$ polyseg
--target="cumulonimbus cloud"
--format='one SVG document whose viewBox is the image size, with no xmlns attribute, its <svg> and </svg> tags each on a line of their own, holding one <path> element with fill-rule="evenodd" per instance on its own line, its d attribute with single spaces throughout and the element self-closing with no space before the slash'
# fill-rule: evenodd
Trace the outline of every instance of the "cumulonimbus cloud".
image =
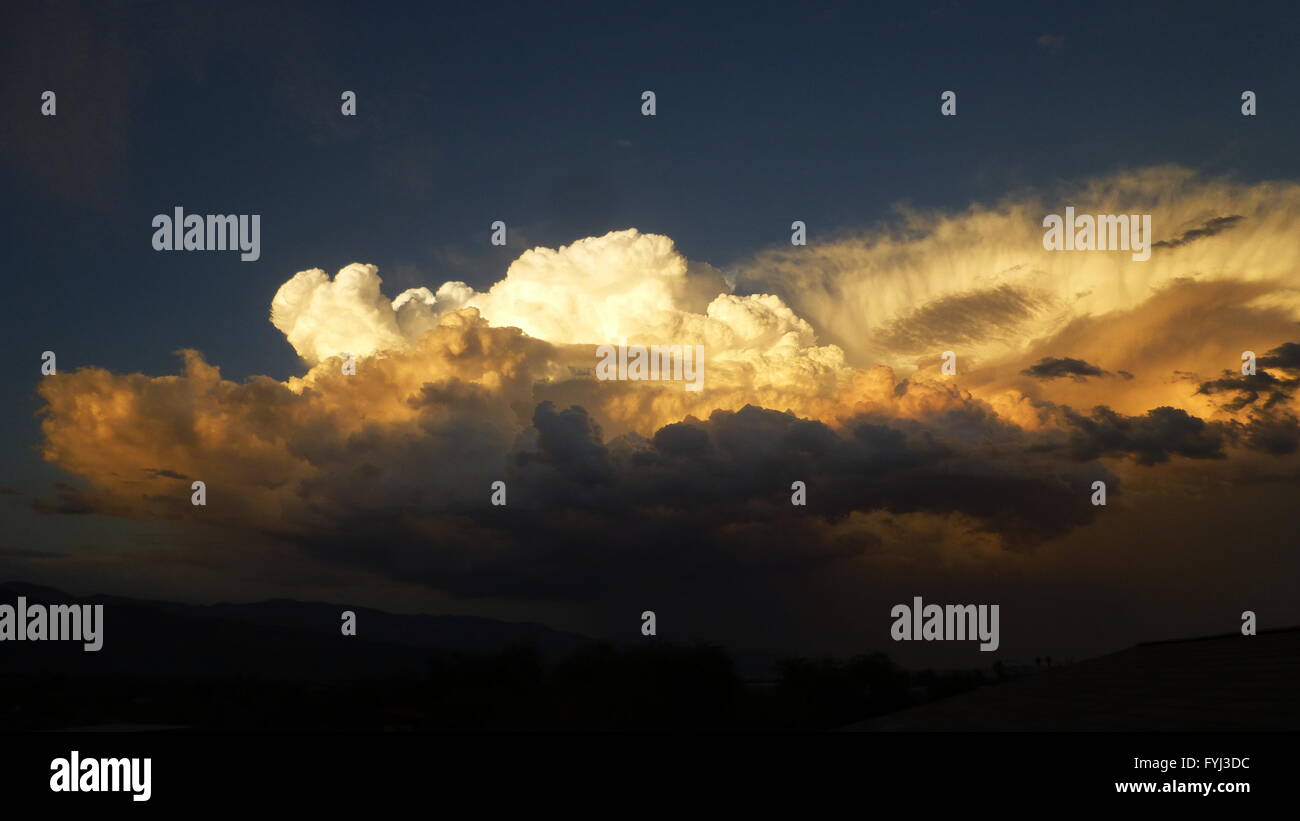
<svg viewBox="0 0 1300 821">
<path fill-rule="evenodd" d="M 270 319 L 309 366 L 300 378 L 231 380 L 190 350 L 181 375 L 154 377 L 87 368 L 42 380 L 44 456 L 83 481 L 45 509 L 193 522 L 187 478 L 209 483 L 204 523 L 298 544 L 323 561 L 360 567 L 467 595 L 575 595 L 591 582 L 635 584 L 666 550 L 707 575 L 745 564 L 791 568 L 842 560 L 908 538 L 908 522 L 950 529 L 953 543 L 979 538 L 1013 554 L 1097 523 L 1090 483 L 1107 480 L 1115 494 L 1155 471 L 1177 472 L 1182 464 L 1230 463 L 1267 474 L 1262 459 L 1292 459 L 1296 450 L 1293 350 L 1300 280 L 1300 186 L 1209 182 L 1176 168 L 1111 177 L 1052 198 L 1031 195 L 955 214 L 905 214 L 902 225 L 802 248 L 767 250 L 740 267 L 740 293 L 733 293 L 714 267 L 683 258 L 669 238 L 627 230 L 526 252 L 485 292 L 454 281 L 387 297 L 375 266 L 353 263 L 332 278 L 319 268 L 297 273 L 274 296 Z M 1040 220 L 1060 202 L 1099 212 L 1152 212 L 1157 237 L 1180 237 L 1139 264 L 1125 255 L 1043 252 Z M 592 374 L 598 344 L 704 345 L 705 389 L 692 393 L 671 382 L 597 381 Z M 1262 376 L 1247 384 L 1223 373 L 1245 349 L 1262 350 Z M 509 505 L 491 506 L 489 486 L 506 480 Z M 957 353 L 957 375 L 943 375 L 937 361 L 946 349 Z M 1096 361 L 1129 379 L 1042 379 L 1101 374 Z M 789 503 L 795 480 L 811 489 L 807 507 Z M 1198 230 L 1226 211 L 1241 219 Z"/>
</svg>

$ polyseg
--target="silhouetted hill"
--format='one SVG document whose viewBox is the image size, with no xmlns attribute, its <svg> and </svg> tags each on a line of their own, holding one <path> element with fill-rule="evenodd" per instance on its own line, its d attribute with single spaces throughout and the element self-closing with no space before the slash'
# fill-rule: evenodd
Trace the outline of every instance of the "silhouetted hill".
<svg viewBox="0 0 1300 821">
<path fill-rule="evenodd" d="M 193 605 L 102 596 L 75 597 L 56 590 L 17 583 L 0 585 L 0 603 L 97 604 L 105 605 L 103 650 L 85 653 L 80 642 L 0 641 L 0 729 L 36 730 L 75 727 L 180 727 L 208 731 L 322 730 L 675 729 L 828 729 L 859 719 L 853 730 L 1300 730 L 1300 629 L 1146 644 L 1086 662 L 1023 674 L 999 665 L 992 678 L 982 671 L 906 671 L 881 653 L 848 658 L 787 658 L 775 665 L 771 679 L 745 682 L 732 655 L 717 646 L 650 640 L 622 643 L 600 642 L 543 627 L 462 616 L 400 615 L 333 604 L 276 600 L 247 604 Z M 359 635 L 340 635 L 340 614 L 347 608 L 356 612 Z"/>
<path fill-rule="evenodd" d="M 400 615 L 343 605 L 277 600 L 251 604 L 192 605 L 108 596 L 75 596 L 56 590 L 19 582 L 0 584 L 0 603 L 13 605 L 21 595 L 31 604 L 104 604 L 103 649 L 86 653 L 78 641 L 0 641 L 0 672 L 54 674 L 182 676 L 230 676 L 311 680 L 370 678 L 423 672 L 430 658 L 453 653 L 496 653 L 516 644 L 532 644 L 544 658 L 566 654 L 592 640 L 531 623 L 512 623 L 467 616 Z M 357 614 L 358 636 L 341 635 L 341 612 L 351 609 Z"/>
<path fill-rule="evenodd" d="M 216 604 L 204 608 L 213 614 L 229 620 L 339 634 L 340 613 L 348 608 L 356 614 L 361 633 L 369 640 L 462 652 L 495 652 L 522 642 L 533 645 L 545 658 L 558 658 L 593 640 L 585 636 L 561 631 L 533 622 L 505 622 L 465 615 L 400 615 L 372 609 L 321 603 L 275 599 L 251 604 Z"/>
<path fill-rule="evenodd" d="M 853 724 L 844 729 L 875 731 L 1257 731 L 1300 730 L 1300 627 L 1261 632 L 1249 637 L 1237 634 L 1141 644 L 1124 651 L 1030 677 L 989 686 L 964 694 Z"/>
</svg>

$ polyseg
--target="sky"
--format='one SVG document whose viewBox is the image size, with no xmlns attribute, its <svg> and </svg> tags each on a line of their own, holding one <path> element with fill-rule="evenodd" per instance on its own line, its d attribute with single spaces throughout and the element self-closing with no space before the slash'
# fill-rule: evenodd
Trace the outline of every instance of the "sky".
<svg viewBox="0 0 1300 821">
<path fill-rule="evenodd" d="M 608 636 L 636 630 L 640 611 L 657 608 L 669 635 L 810 651 L 889 650 L 887 608 L 896 601 L 1001 602 L 1008 653 L 1089 654 L 1147 639 L 1235 630 L 1241 609 L 1257 608 L 1274 627 L 1300 620 L 1285 581 L 1296 573 L 1286 511 L 1294 504 L 1299 261 L 1295 11 L 1280 3 L 1225 10 L 1221 4 L 752 4 L 737 7 L 495 4 L 484 8 L 200 3 L 17 4 L 5 12 L 13 37 L 0 57 L 0 200 L 7 256 L 0 459 L 0 575 L 90 591 L 201 601 L 282 596 L 534 620 Z M 1088 213 L 1151 213 L 1156 247 L 1146 263 L 1108 252 L 1045 252 L 1041 219 L 1070 205 Z M 705 344 L 707 388 L 591 380 L 595 345 Z M 189 213 L 260 214 L 261 255 L 155 251 L 151 219 L 179 205 Z M 198 519 L 181 476 L 208 480 L 211 500 Z M 1241 351 L 1256 351 L 1264 376 L 1240 381 Z M 496 478 L 511 487 L 506 509 L 483 507 Z M 808 483 L 807 510 L 788 504 L 792 480 Z M 1113 493 L 1105 509 L 1087 503 L 1096 479 Z M 335 354 L 359 354 L 357 376 L 341 375 Z M 957 92 L 957 117 L 940 116 L 942 91 Z M 55 351 L 60 374 L 41 377 L 40 355 Z M 808 246 L 790 245 L 792 220 L 807 224 Z M 339 113 L 343 90 L 357 93 L 357 117 Z M 57 92 L 57 116 L 40 116 L 45 89 Z M 1244 89 L 1257 93 L 1258 115 L 1241 116 Z M 507 223 L 507 245 L 490 244 L 492 221 Z M 955 377 L 938 370 L 945 350 L 958 354 Z M 642 91 L 656 92 L 656 116 L 642 116 Z"/>
</svg>

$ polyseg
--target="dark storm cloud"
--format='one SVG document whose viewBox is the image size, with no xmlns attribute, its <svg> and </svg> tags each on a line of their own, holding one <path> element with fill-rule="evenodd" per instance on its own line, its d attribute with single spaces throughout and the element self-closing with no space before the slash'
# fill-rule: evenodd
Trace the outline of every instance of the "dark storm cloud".
<svg viewBox="0 0 1300 821">
<path fill-rule="evenodd" d="M 533 430 L 536 434 L 534 450 L 517 453 L 516 464 L 525 472 L 534 467 L 554 470 L 568 479 L 583 485 L 611 481 L 614 477 L 608 453 L 602 443 L 602 432 L 600 427 L 584 408 L 576 406 L 557 412 L 550 401 L 539 404 L 533 417 Z"/>
<path fill-rule="evenodd" d="M 1288 400 L 1291 396 L 1297 383 L 1296 379 L 1281 379 L 1263 371 L 1248 375 L 1234 375 L 1229 371 L 1227 376 L 1214 380 L 1201 383 L 1196 393 L 1210 395 L 1228 393 L 1236 395 L 1222 405 L 1229 411 L 1239 411 L 1251 405 L 1268 409 Z"/>
<path fill-rule="evenodd" d="M 419 358 L 389 357 L 349 378 L 324 373 L 315 388 L 296 394 L 269 381 L 230 384 L 192 355 L 184 379 L 154 380 L 90 370 L 60 384 L 74 396 L 142 395 L 148 399 L 110 404 L 149 411 L 137 421 L 145 470 L 127 480 L 110 471 L 95 492 L 83 495 L 64 485 L 58 501 L 37 503 L 42 512 L 71 514 L 92 512 L 186 523 L 195 519 L 187 490 L 166 474 L 204 476 L 210 501 L 200 517 L 205 524 L 298 550 L 332 568 L 469 597 L 570 602 L 692 585 L 709 590 L 730 579 L 790 579 L 837 566 L 903 541 L 917 550 L 969 550 L 974 543 L 1022 552 L 1090 523 L 1099 510 L 1088 502 L 1091 484 L 1100 478 L 1116 494 L 1120 483 L 1098 459 L 1128 457 L 1145 466 L 1175 458 L 1219 459 L 1234 445 L 1277 455 L 1295 451 L 1297 420 L 1278 416 L 1242 422 L 1208 422 L 1168 406 L 1131 418 L 1101 406 L 1085 413 L 1043 402 L 1037 406 L 1058 425 L 1027 429 L 1004 420 L 978 399 L 920 384 L 878 385 L 880 407 L 830 424 L 752 405 L 660 426 L 647 436 L 630 433 L 608 439 L 595 415 L 580 403 L 536 401 L 530 388 L 550 349 L 513 331 L 464 322 L 425 337 Z M 228 426 L 217 450 L 191 455 L 158 436 L 167 432 L 182 445 L 193 440 L 191 413 L 203 402 Z M 71 415 L 82 403 L 50 416 L 70 425 L 84 465 L 98 455 Z M 916 390 L 928 409 L 918 416 L 900 416 L 891 402 Z M 395 376 L 408 373 L 427 380 L 414 389 L 394 391 Z M 1263 358 L 1280 366 L 1292 362 L 1295 350 L 1283 346 Z M 807 506 L 791 505 L 794 482 L 805 483 Z M 492 504 L 492 485 L 506 482 L 506 505 Z M 509 368 L 495 362 L 512 351 Z"/>
<path fill-rule="evenodd" d="M 1242 443 L 1249 449 L 1277 456 L 1291 454 L 1300 449 L 1300 420 L 1293 414 L 1284 412 L 1272 414 L 1256 414 L 1242 429 Z"/>
<path fill-rule="evenodd" d="M 1220 378 L 1201 382 L 1197 394 L 1223 398 L 1220 404 L 1224 410 L 1234 413 L 1245 411 L 1249 414 L 1245 422 L 1237 421 L 1226 424 L 1226 429 L 1239 445 L 1248 449 L 1277 456 L 1287 455 L 1300 450 L 1300 422 L 1289 407 L 1300 384 L 1300 343 L 1286 342 L 1256 360 L 1257 371 L 1253 374 L 1242 374 L 1237 371 L 1225 370 Z M 1268 370 L 1284 372 L 1281 377 Z"/>
<path fill-rule="evenodd" d="M 1230 411 L 1239 411 L 1248 407 L 1269 411 L 1291 399 L 1300 383 L 1300 343 L 1286 342 L 1256 360 L 1257 372 L 1253 374 L 1243 374 L 1233 371 L 1224 371 L 1220 378 L 1203 382 L 1199 386 L 1197 393 L 1205 395 L 1232 394 L 1222 407 Z M 1266 369 L 1282 370 L 1288 373 L 1288 377 L 1278 377 L 1268 373 Z"/>
<path fill-rule="evenodd" d="M 1108 372 L 1095 365 L 1079 359 L 1067 357 L 1060 358 L 1048 357 L 1043 357 L 1038 363 L 1021 371 L 1021 374 L 1042 380 L 1049 380 L 1068 376 L 1076 381 L 1085 381 L 1088 376 L 1108 376 Z"/>
<path fill-rule="evenodd" d="M 1196 228 L 1184 232 L 1178 236 L 1170 239 L 1155 242 L 1152 247 L 1161 247 L 1176 248 L 1200 239 L 1213 236 L 1234 227 L 1245 218 L 1239 215 L 1212 218 Z"/>
<path fill-rule="evenodd" d="M 1211 424 L 1180 409 L 1166 406 L 1153 409 L 1141 416 L 1126 416 L 1100 405 L 1087 416 L 1068 408 L 1062 408 L 1064 418 L 1070 429 L 1068 448 L 1075 458 L 1089 460 L 1110 456 L 1131 456 L 1138 464 L 1149 465 L 1165 462 L 1175 455 L 1195 459 L 1221 459 L 1227 457 L 1224 449 L 1231 439 L 1221 425 Z"/>
<path fill-rule="evenodd" d="M 1277 368 L 1290 371 L 1300 371 L 1300 343 L 1292 342 L 1286 342 L 1257 360 L 1257 365 L 1266 368 Z"/>
<path fill-rule="evenodd" d="M 481 502 L 377 504 L 375 497 L 349 498 L 341 484 L 323 508 L 333 512 L 318 528 L 283 534 L 319 556 L 466 595 L 578 599 L 685 577 L 699 582 L 762 572 L 798 573 L 872 549 L 878 538 L 866 531 L 832 532 L 855 512 L 961 514 L 1014 549 L 1026 548 L 1088 522 L 1097 510 L 1087 503 L 1087 488 L 1097 477 L 1115 483 L 1108 470 L 1034 448 L 1037 439 L 974 406 L 922 422 L 859 417 L 838 431 L 822 423 L 752 406 L 668 425 L 648 439 L 631 433 L 603 443 L 599 427 L 583 407 L 558 408 L 545 401 L 535 408 L 532 427 L 521 435 L 506 472 L 508 505 L 492 507 L 484 485 Z M 805 482 L 808 506 L 791 505 L 791 484 Z"/>
</svg>

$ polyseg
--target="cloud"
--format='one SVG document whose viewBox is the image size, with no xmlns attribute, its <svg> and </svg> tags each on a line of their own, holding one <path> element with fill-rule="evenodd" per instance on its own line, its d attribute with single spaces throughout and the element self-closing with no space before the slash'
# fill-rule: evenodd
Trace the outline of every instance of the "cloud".
<svg viewBox="0 0 1300 821">
<path fill-rule="evenodd" d="M 1037 363 L 1021 371 L 1022 374 L 1041 380 L 1048 380 L 1068 376 L 1080 382 L 1090 376 L 1105 376 L 1107 372 L 1098 367 L 1080 359 L 1066 357 L 1062 358 L 1044 357 Z"/>
<path fill-rule="evenodd" d="M 1174 455 L 1195 459 L 1226 459 L 1224 432 L 1217 426 L 1209 424 L 1181 409 L 1169 407 L 1156 408 L 1139 417 L 1127 417 L 1103 406 L 1094 409 L 1088 416 L 1066 408 L 1062 412 L 1071 430 L 1069 448 L 1076 459 L 1095 459 L 1105 456 L 1126 455 L 1143 465 L 1152 465 L 1168 461 Z"/>
<path fill-rule="evenodd" d="M 511 327 L 556 346 L 553 371 L 592 371 L 598 345 L 704 345 L 706 362 L 704 392 L 687 394 L 679 383 L 655 383 L 635 392 L 586 379 L 577 385 L 553 378 L 553 399 L 596 406 L 613 431 L 637 430 L 646 435 L 665 422 L 721 408 L 737 409 L 751 402 L 815 413 L 828 407 L 853 375 L 838 347 L 819 344 L 814 330 L 778 297 L 769 294 L 733 295 L 723 276 L 710 265 L 686 261 L 669 238 L 628 229 L 582 240 L 558 249 L 537 248 L 524 252 L 508 269 L 504 278 L 482 293 L 458 281 L 445 282 L 434 292 L 425 287 L 408 289 L 390 301 L 382 292 L 382 281 L 374 265 L 351 264 L 332 279 L 318 268 L 300 272 L 278 289 L 272 304 L 272 320 L 307 364 L 316 365 L 334 356 L 384 355 L 411 351 L 449 312 L 471 307 L 493 327 Z"/>
<path fill-rule="evenodd" d="M 1162 247 L 1176 248 L 1199 239 L 1210 237 L 1230 229 L 1239 223 L 1244 218 L 1239 215 L 1224 216 L 1208 220 L 1199 227 L 1190 229 L 1171 239 L 1158 241 L 1153 244 L 1154 248 Z"/>
<path fill-rule="evenodd" d="M 439 314 L 462 306 L 470 290 L 461 283 L 447 283 L 435 294 L 424 288 L 408 289 L 390 301 L 381 292 L 381 279 L 376 266 L 354 263 L 341 270 L 333 280 L 321 269 L 303 270 L 281 286 L 273 298 L 270 319 L 305 361 L 312 365 L 333 355 L 346 354 L 365 356 L 381 351 L 407 348 L 409 343 L 435 327 Z"/>
<path fill-rule="evenodd" d="M 838 429 L 789 414 L 750 406 L 664 426 L 649 439 L 631 433 L 605 442 L 598 424 L 585 409 L 541 403 L 510 454 L 504 474 L 510 501 L 505 507 L 489 507 L 484 482 L 476 499 L 454 505 L 432 493 L 422 505 L 369 493 L 358 499 L 342 482 L 315 502 L 331 516 L 296 536 L 307 549 L 329 560 L 425 583 L 463 596 L 586 597 L 667 583 L 687 568 L 697 583 L 722 583 L 734 572 L 798 574 L 870 551 L 883 539 L 860 516 L 873 511 L 893 515 L 894 529 L 916 517 L 949 523 L 954 530 L 985 532 L 1011 550 L 1024 550 L 1091 520 L 1097 510 L 1086 502 L 1086 489 L 1097 476 L 1120 485 L 1106 469 L 1054 458 L 989 413 L 974 412 L 947 431 L 938 425 L 903 425 L 864 417 Z M 790 484 L 802 480 L 815 494 L 807 509 L 790 505 Z M 974 432 L 999 442 L 999 450 L 963 442 Z"/>
<path fill-rule="evenodd" d="M 930 569 L 947 565 L 1008 574 L 1078 539 L 1106 545 L 1118 538 L 1124 504 L 1185 506 L 1197 477 L 1213 470 L 1224 482 L 1286 488 L 1295 477 L 1300 430 L 1292 382 L 1300 375 L 1300 346 L 1290 340 L 1299 317 L 1300 244 L 1290 226 L 1300 211 L 1300 187 L 1207 181 L 1180 169 L 1154 169 L 1106 178 L 1051 196 L 1033 192 L 953 214 L 904 212 L 900 224 L 793 251 L 773 248 L 721 271 L 682 256 L 668 237 L 627 230 L 525 252 L 484 292 L 454 281 L 386 296 L 377 267 L 357 262 L 332 277 L 317 268 L 295 274 L 275 293 L 270 318 L 306 363 L 301 377 L 230 380 L 196 351 L 182 351 L 182 372 L 158 377 L 85 368 L 41 379 L 43 456 L 80 480 L 36 504 L 50 513 L 90 513 L 168 523 L 209 556 L 214 533 L 274 555 L 470 598 L 573 601 L 667 589 L 722 589 L 736 579 L 804 579 L 853 567 Z M 1151 208 L 1158 226 L 1205 225 L 1212 207 L 1244 216 L 1232 230 L 1206 234 L 1138 264 L 1123 255 L 1046 253 L 1041 247 L 1041 218 L 1060 201 L 1116 214 Z M 701 343 L 706 349 L 705 390 L 689 393 L 678 383 L 595 380 L 596 345 Z M 1249 382 L 1223 369 L 1247 349 L 1267 351 Z M 1091 482 L 1106 480 L 1112 501 L 1105 516 L 1089 502 Z M 189 477 L 208 483 L 208 506 L 189 505 Z M 959 356 L 955 376 L 936 368 L 944 349 Z M 495 481 L 507 482 L 507 506 L 490 504 Z M 790 504 L 795 481 L 806 483 L 808 505 Z"/>
<path fill-rule="evenodd" d="M 1242 435 L 1245 446 L 1253 450 L 1276 456 L 1293 454 L 1300 450 L 1300 421 L 1295 414 L 1288 412 L 1273 414 L 1257 414 L 1246 425 Z"/>
<path fill-rule="evenodd" d="M 87 479 L 87 492 L 63 491 L 61 512 L 85 512 L 213 526 L 294 545 L 319 560 L 470 597 L 574 598 L 666 580 L 686 561 L 697 578 L 724 579 L 729 572 L 803 572 L 870 552 L 918 526 L 958 546 L 964 533 L 1011 552 L 1027 550 L 1091 522 L 1097 510 L 1086 502 L 1090 482 L 1102 477 L 1119 496 L 1121 482 L 1096 458 L 1131 455 L 1139 464 L 1222 456 L 1226 441 L 1199 420 L 1167 408 L 1133 420 L 1099 408 L 1090 416 L 1059 408 L 1067 423 L 1030 431 L 1001 417 L 991 405 L 918 379 L 899 382 L 884 368 L 865 373 L 859 410 L 831 424 L 753 405 L 665 424 L 648 436 L 630 432 L 608 438 L 591 409 L 537 398 L 560 349 L 512 328 L 492 328 L 471 308 L 449 313 L 415 348 L 364 359 L 353 377 L 326 361 L 295 386 L 260 378 L 241 384 L 225 380 L 195 352 L 186 352 L 183 376 L 151 378 L 84 369 L 45 380 L 47 456 Z M 207 481 L 210 504 L 195 510 L 169 473 Z M 797 479 L 813 491 L 807 509 L 790 505 L 790 484 Z M 508 506 L 491 506 L 489 488 L 498 479 L 508 484 Z M 129 465 L 172 464 L 166 472 Z"/>
<path fill-rule="evenodd" d="M 45 456 L 86 480 L 87 491 L 62 490 L 58 512 L 88 512 L 223 528 L 299 546 L 324 561 L 424 583 L 462 595 L 579 596 L 599 570 L 611 584 L 635 585 L 674 566 L 663 554 L 689 549 L 700 573 L 720 573 L 736 563 L 798 568 L 863 550 L 877 539 L 869 530 L 838 535 L 856 514 L 875 510 L 901 516 L 957 517 L 953 526 L 991 533 L 1009 549 L 1023 549 L 1092 517 L 1082 490 L 1106 469 L 1055 458 L 1041 446 L 1043 436 L 1024 432 L 978 401 L 938 389 L 924 380 L 898 384 L 888 372 L 863 374 L 878 383 L 856 385 L 862 411 L 834 425 L 752 405 L 670 423 L 645 436 L 631 432 L 608 438 L 591 409 L 539 399 L 560 349 L 512 328 L 492 328 L 471 307 L 449 313 L 415 347 L 365 358 L 351 377 L 326 360 L 293 385 L 260 377 L 241 384 L 225 380 L 195 352 L 183 352 L 184 374 L 157 378 L 86 368 L 43 380 Z M 208 486 L 208 506 L 196 510 L 175 475 L 202 479 Z M 816 491 L 808 513 L 789 504 L 790 483 L 799 479 Z M 497 479 L 508 482 L 509 505 L 500 509 L 489 504 L 489 488 Z M 739 533 L 741 522 L 770 525 L 766 534 Z M 615 390 L 635 393 L 639 386 L 621 382 Z M 611 537 L 623 545 L 611 554 Z"/>
<path fill-rule="evenodd" d="M 889 349 L 918 350 L 925 346 L 956 346 L 1013 336 L 1021 324 L 1032 317 L 1044 305 L 1042 297 L 1029 289 L 1006 285 L 942 296 L 906 315 L 893 320 L 880 333 L 880 344 Z"/>
<path fill-rule="evenodd" d="M 1202 382 L 1197 389 L 1197 394 L 1214 395 L 1227 393 L 1236 395 L 1222 404 L 1226 410 L 1235 412 L 1249 407 L 1267 411 L 1291 401 L 1300 382 L 1300 343 L 1286 342 L 1256 360 L 1256 374 L 1242 374 L 1238 371 L 1224 371 L 1223 377 Z M 1269 373 L 1269 369 L 1284 371 L 1284 375 L 1279 376 Z"/>
<path fill-rule="evenodd" d="M 1278 368 L 1283 370 L 1300 372 L 1300 343 L 1292 342 L 1286 342 L 1269 352 L 1257 361 L 1257 366 L 1265 368 Z"/>
<path fill-rule="evenodd" d="M 1175 166 L 1125 172 L 1045 190 L 1018 192 L 994 203 L 977 203 L 957 213 L 900 209 L 893 221 L 802 248 L 778 247 L 764 250 L 737 264 L 738 289 L 773 293 L 816 330 L 819 341 L 839 347 L 850 366 L 887 365 L 906 375 L 919 360 L 952 349 L 964 360 L 1020 371 L 1044 353 L 1024 363 L 1033 348 L 1081 325 L 1123 315 L 1126 322 L 1142 322 L 1148 301 L 1162 292 L 1199 297 L 1206 308 L 1228 296 L 1255 314 L 1271 313 L 1293 324 L 1300 320 L 1300 291 L 1295 287 L 1300 248 L 1292 227 L 1300 217 L 1300 186 L 1287 182 L 1247 185 L 1204 176 Z M 1081 213 L 1151 213 L 1154 235 L 1169 238 L 1162 252 L 1141 263 L 1120 252 L 1048 252 L 1042 245 L 1044 215 L 1061 212 L 1069 204 Z M 1204 340 L 1227 336 L 1228 322 L 1208 315 L 1199 331 Z M 1177 333 L 1187 319 L 1188 307 L 1182 316 L 1156 316 L 1164 325 L 1149 331 Z M 1141 376 L 1142 370 L 1112 356 L 1086 355 Z M 1091 341 L 1086 340 L 1071 347 L 1072 354 L 1082 356 Z M 1198 226 L 1196 242 L 1186 241 L 1186 225 Z"/>
</svg>

